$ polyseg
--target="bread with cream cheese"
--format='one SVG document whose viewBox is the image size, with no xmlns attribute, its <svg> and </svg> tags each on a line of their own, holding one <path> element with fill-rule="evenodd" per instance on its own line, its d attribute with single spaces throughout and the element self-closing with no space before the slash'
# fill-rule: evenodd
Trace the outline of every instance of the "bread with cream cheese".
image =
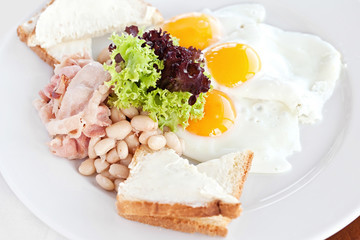
<svg viewBox="0 0 360 240">
<path fill-rule="evenodd" d="M 217 200 L 220 211 L 212 211 L 211 203 L 206 203 L 199 201 L 196 206 L 188 206 L 184 209 L 184 200 L 175 199 L 171 204 L 167 204 L 162 201 L 157 202 L 141 201 L 135 200 L 136 204 L 131 204 L 127 201 L 123 201 L 125 192 L 122 190 L 127 183 L 132 189 L 142 182 L 131 180 L 132 174 L 142 174 L 141 169 L 135 169 L 145 161 L 150 165 L 152 158 L 146 157 L 146 154 L 157 158 L 156 154 L 140 149 L 136 153 L 130 166 L 131 170 L 129 180 L 130 184 L 126 180 L 119 188 L 119 193 L 117 197 L 117 206 L 119 214 L 128 219 L 152 225 L 185 232 L 197 232 L 210 235 L 226 236 L 227 232 L 227 225 L 231 222 L 231 218 L 237 217 L 240 213 L 240 204 L 238 208 L 230 207 L 227 212 L 220 208 L 221 200 Z M 249 151 L 241 153 L 234 153 L 226 155 L 218 159 L 212 160 L 189 168 L 195 167 L 197 173 L 204 174 L 209 178 L 215 181 L 214 188 L 221 187 L 225 193 L 234 196 L 238 201 L 251 164 L 253 153 Z M 185 172 L 178 175 L 189 178 L 191 174 L 187 173 L 187 167 L 179 169 L 179 163 L 187 165 L 187 160 L 181 158 L 172 154 L 168 154 L 170 150 L 162 150 L 168 157 L 167 161 L 164 161 L 164 166 L 173 166 L 178 165 L 174 169 Z M 184 195 L 187 195 L 187 190 L 172 181 L 168 181 L 176 190 Z M 161 190 L 162 186 L 153 186 L 153 191 L 168 191 L 165 189 Z M 160 181 L 167 182 L 167 178 L 158 173 Z M 196 209 L 200 206 L 205 206 L 204 210 L 209 210 L 205 213 Z M 144 174 L 148 181 L 157 175 L 150 177 Z M 154 168 L 153 172 L 158 172 Z M 171 162 L 177 162 L 175 165 Z M 225 205 L 230 203 L 221 203 Z M 142 194 L 146 194 L 145 190 Z M 199 190 L 204 192 L 204 189 Z"/>
<path fill-rule="evenodd" d="M 132 24 L 142 26 L 157 26 L 163 21 L 163 17 L 158 10 L 141 0 L 51 0 L 42 11 L 17 28 L 17 32 L 20 39 L 22 41 L 36 53 L 39 57 L 50 65 L 53 66 L 61 61 L 62 57 L 77 54 L 83 55 L 87 54 L 91 56 L 92 44 L 92 38 L 102 36 L 108 33 L 123 31 L 125 27 Z"/>
</svg>

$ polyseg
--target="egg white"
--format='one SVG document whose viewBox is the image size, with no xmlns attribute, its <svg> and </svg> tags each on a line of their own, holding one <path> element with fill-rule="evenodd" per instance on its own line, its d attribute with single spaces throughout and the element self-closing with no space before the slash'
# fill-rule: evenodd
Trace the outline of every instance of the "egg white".
<svg viewBox="0 0 360 240">
<path fill-rule="evenodd" d="M 229 88 L 218 85 L 218 89 L 236 97 L 243 97 L 255 99 L 272 100 L 280 101 L 287 105 L 291 111 L 295 111 L 299 117 L 300 123 L 314 123 L 322 119 L 322 109 L 324 104 L 333 92 L 342 68 L 341 55 L 333 46 L 314 35 L 296 32 L 285 31 L 267 24 L 262 23 L 265 17 L 265 10 L 263 6 L 258 4 L 239 4 L 214 11 L 206 10 L 205 12 L 211 15 L 217 19 L 222 27 L 223 31 L 223 36 L 218 44 L 228 42 L 234 42 L 246 44 L 252 47 L 259 54 L 262 67 L 261 71 L 253 78 L 235 88 Z"/>
<path fill-rule="evenodd" d="M 246 44 L 252 47 L 260 57 L 262 68 L 252 79 L 234 88 L 225 87 L 213 80 L 212 84 L 214 88 L 226 93 L 232 100 L 235 106 L 237 114 L 234 126 L 220 136 L 212 137 L 204 137 L 198 136 L 184 130 L 179 130 L 178 135 L 185 140 L 185 156 L 200 161 L 206 161 L 229 153 L 248 149 L 254 151 L 254 157 L 251 172 L 275 173 L 289 170 L 291 166 L 286 159 L 295 152 L 301 150 L 299 131 L 299 123 L 313 123 L 319 121 L 322 116 L 321 112 L 325 101 L 331 96 L 342 67 L 340 54 L 333 46 L 316 36 L 302 33 L 284 31 L 280 29 L 263 23 L 266 14 L 263 6 L 258 4 L 239 4 L 220 9 L 216 11 L 204 10 L 204 12 L 216 18 L 222 27 L 222 37 L 219 43 L 234 42 Z M 203 51 L 208 51 L 211 46 Z"/>
<path fill-rule="evenodd" d="M 198 136 L 185 130 L 180 130 L 176 133 L 185 140 L 185 148 L 184 155 L 201 162 L 217 158 L 228 153 L 244 150 L 251 150 L 255 152 L 251 172 L 265 172 L 269 173 L 282 172 L 291 169 L 291 165 L 285 159 L 295 151 L 301 151 L 299 136 L 298 119 L 296 115 L 289 111 L 286 105 L 276 101 L 267 101 L 242 98 L 234 102 L 237 114 L 234 126 L 221 135 L 214 137 L 208 137 Z"/>
</svg>

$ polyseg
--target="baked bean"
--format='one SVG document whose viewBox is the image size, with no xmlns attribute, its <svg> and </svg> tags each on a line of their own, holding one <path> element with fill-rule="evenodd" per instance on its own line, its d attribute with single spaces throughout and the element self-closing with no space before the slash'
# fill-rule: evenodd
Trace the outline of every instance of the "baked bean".
<svg viewBox="0 0 360 240">
<path fill-rule="evenodd" d="M 112 164 L 109 169 L 109 173 L 113 176 L 117 178 L 127 179 L 125 178 L 127 178 L 129 174 L 129 170 L 126 166 L 119 164 Z"/>
<path fill-rule="evenodd" d="M 124 139 L 127 144 L 129 152 L 133 154 L 139 146 L 140 144 L 137 136 L 135 136 L 137 135 L 133 133 L 131 134 L 130 134 Z"/>
<path fill-rule="evenodd" d="M 121 159 L 120 162 L 121 164 L 125 166 L 129 166 L 130 162 L 131 163 L 133 155 L 132 154 L 128 154 L 128 155 L 125 159 Z"/>
<path fill-rule="evenodd" d="M 150 149 L 155 150 L 159 150 L 165 146 L 166 144 L 166 138 L 162 135 L 155 135 L 150 137 L 149 137 L 148 141 L 148 145 Z"/>
<path fill-rule="evenodd" d="M 109 167 L 109 163 L 106 161 L 104 161 L 99 158 L 97 158 L 96 160 L 95 158 L 94 165 L 97 173 L 100 173 L 107 169 Z"/>
<path fill-rule="evenodd" d="M 175 133 L 171 132 L 166 132 L 165 131 L 164 136 L 166 139 L 166 143 L 168 147 L 174 150 L 179 154 L 183 153 L 182 152 L 182 147 L 179 139 Z"/>
<path fill-rule="evenodd" d="M 131 125 L 135 130 L 142 131 L 147 131 L 154 130 L 157 128 L 158 124 L 151 119 L 150 117 L 142 115 L 136 115 L 138 116 L 134 116 L 131 121 Z"/>
<path fill-rule="evenodd" d="M 87 176 L 94 174 L 96 170 L 94 164 L 94 159 L 89 159 L 91 158 L 87 159 L 81 163 L 78 169 L 81 174 Z"/>
<path fill-rule="evenodd" d="M 119 185 L 121 183 L 125 181 L 124 179 L 116 179 L 114 182 L 115 187 L 115 191 L 118 191 Z"/>
<path fill-rule="evenodd" d="M 112 138 L 105 138 L 96 143 L 94 147 L 95 152 L 97 156 L 105 155 L 108 151 L 115 147 L 115 140 Z"/>
<path fill-rule="evenodd" d="M 102 138 L 98 137 L 92 137 L 89 142 L 88 149 L 88 154 L 89 158 L 96 158 L 97 156 L 96 151 L 95 153 L 94 147 L 100 140 Z"/>
<path fill-rule="evenodd" d="M 128 155 L 129 151 L 128 150 L 128 146 L 126 142 L 122 140 L 117 143 L 117 145 L 116 150 L 119 157 L 119 159 L 125 159 Z"/>
<path fill-rule="evenodd" d="M 158 131 L 154 130 L 152 131 L 150 131 L 142 132 L 139 137 L 139 142 L 142 144 L 147 144 L 148 139 L 150 136 L 157 135 L 158 133 Z"/>
<path fill-rule="evenodd" d="M 120 159 L 120 158 L 117 152 L 116 148 L 114 148 L 108 152 L 106 156 L 106 161 L 112 164 L 113 163 L 115 163 L 119 161 Z"/>
<path fill-rule="evenodd" d="M 100 174 L 96 175 L 96 182 L 103 188 L 108 191 L 110 191 L 114 190 L 115 186 L 113 182 L 111 180 L 104 176 Z"/>
<path fill-rule="evenodd" d="M 129 118 L 131 119 L 135 116 L 140 114 L 139 113 L 138 109 L 134 107 L 129 107 L 131 108 L 123 109 L 122 108 L 122 112 Z"/>
<path fill-rule="evenodd" d="M 107 47 L 103 49 L 98 56 L 97 61 L 101 63 L 102 64 L 106 62 L 106 61 L 110 59 L 110 53 Z"/>
<path fill-rule="evenodd" d="M 108 137 L 118 140 L 122 140 L 123 139 L 131 132 L 132 128 L 130 122 L 129 122 L 126 120 L 122 120 L 120 121 L 115 123 L 110 126 L 108 126 L 105 130 Z"/>
<path fill-rule="evenodd" d="M 122 120 L 126 120 L 126 117 L 118 108 L 114 107 L 112 108 L 111 109 L 111 115 L 110 117 L 112 121 L 112 123 L 116 123 Z"/>
</svg>

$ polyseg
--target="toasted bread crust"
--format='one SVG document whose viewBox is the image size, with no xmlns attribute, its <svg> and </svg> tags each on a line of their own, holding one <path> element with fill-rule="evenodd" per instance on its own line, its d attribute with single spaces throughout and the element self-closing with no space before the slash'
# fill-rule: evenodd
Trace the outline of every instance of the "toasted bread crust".
<svg viewBox="0 0 360 240">
<path fill-rule="evenodd" d="M 55 64 L 60 64 L 58 63 L 60 62 L 50 55 L 49 55 L 47 51 L 39 46 L 34 46 L 36 47 L 30 47 L 30 49 L 34 51 L 42 60 L 48 64 L 53 67 L 55 67 Z M 28 37 L 31 35 L 24 30 L 23 26 L 18 26 L 17 31 L 18 36 L 20 40 L 26 44 L 27 44 Z"/>
<path fill-rule="evenodd" d="M 23 25 L 30 22 L 34 20 L 30 20 L 25 23 L 17 27 L 17 34 L 20 40 L 29 46 L 29 48 L 33 50 L 43 61 L 47 63 L 54 68 L 56 64 L 57 64 L 61 63 L 55 58 L 47 52 L 47 50 L 38 45 L 33 47 L 31 47 L 28 45 L 28 41 L 31 36 L 35 34 L 36 27 L 36 23 L 32 31 L 28 31 L 27 32 Z M 50 0 L 39 13 L 34 16 L 33 18 L 38 15 L 42 12 L 49 6 L 55 2 L 55 0 Z M 157 24 L 159 24 L 164 21 L 161 14 L 157 8 L 156 10 L 157 16 L 159 20 Z M 146 3 L 142 0 L 143 3 L 148 6 L 153 6 L 150 4 Z"/>
<path fill-rule="evenodd" d="M 241 203 L 224 203 L 220 201 L 213 201 L 204 206 L 194 207 L 187 205 L 177 203 L 173 204 L 169 204 L 154 202 L 142 201 L 138 201 L 124 200 L 121 196 L 117 195 L 117 200 L 116 205 L 119 215 L 136 215 L 147 216 L 170 217 L 205 217 L 221 215 L 230 218 L 235 218 L 239 216 L 241 212 Z"/>
<path fill-rule="evenodd" d="M 182 218 L 162 217 L 144 216 L 122 215 L 125 218 L 129 220 L 136 221 L 146 224 L 152 225 L 183 232 L 192 233 L 198 232 L 199 233 L 206 234 L 212 236 L 220 236 L 225 237 L 228 231 L 226 227 L 230 223 L 230 219 L 223 217 L 219 217 L 218 222 L 221 221 L 219 225 L 205 220 L 208 220 L 208 218 Z"/>
<path fill-rule="evenodd" d="M 45 49 L 40 47 L 41 46 L 37 46 L 33 47 L 30 47 L 42 60 L 48 64 L 53 67 L 55 67 L 55 64 L 60 64 L 58 63 L 60 62 L 50 55 L 48 53 Z M 30 35 L 34 33 L 36 26 L 35 26 L 33 30 L 29 32 L 24 29 L 23 25 L 19 25 L 17 29 L 17 34 L 20 40 L 26 44 L 27 46 L 28 44 L 27 43 L 30 36 Z M 52 0 L 40 11 L 42 12 L 50 5 L 56 0 Z M 33 20 L 29 20 L 28 22 L 31 21 Z"/>
</svg>

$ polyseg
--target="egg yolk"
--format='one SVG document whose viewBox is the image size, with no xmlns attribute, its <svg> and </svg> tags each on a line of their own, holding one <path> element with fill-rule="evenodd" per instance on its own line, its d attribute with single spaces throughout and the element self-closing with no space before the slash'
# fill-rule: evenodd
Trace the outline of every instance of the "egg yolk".
<svg viewBox="0 0 360 240">
<path fill-rule="evenodd" d="M 190 13 L 177 16 L 171 19 L 164 24 L 163 29 L 168 32 L 173 36 L 179 39 L 179 45 L 187 48 L 191 46 L 201 50 L 215 43 L 219 40 L 220 36 L 220 29 L 216 20 L 216 19 L 208 15 L 200 13 Z"/>
<path fill-rule="evenodd" d="M 261 67 L 261 62 L 259 57 L 255 50 L 249 46 L 245 44 L 235 43 L 224 43 L 215 46 L 209 49 L 205 54 L 205 58 L 207 66 L 212 76 L 216 82 L 227 87 L 233 87 L 237 86 L 241 83 L 246 81 L 253 77 L 256 73 L 260 71 Z"/>
<path fill-rule="evenodd" d="M 220 135 L 228 130 L 234 123 L 236 116 L 236 112 L 233 104 L 230 98 L 224 93 L 220 91 L 216 90 L 212 90 L 207 94 L 206 98 L 206 102 L 204 106 L 204 117 L 199 120 L 190 120 L 189 125 L 186 130 L 194 134 L 201 136 L 216 136 Z"/>
</svg>

